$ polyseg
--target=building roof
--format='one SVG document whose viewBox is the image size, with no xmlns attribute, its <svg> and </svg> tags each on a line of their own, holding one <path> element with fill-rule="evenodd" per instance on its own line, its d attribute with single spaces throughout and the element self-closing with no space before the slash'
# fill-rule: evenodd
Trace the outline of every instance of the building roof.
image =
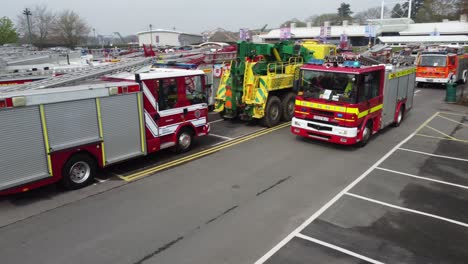
<svg viewBox="0 0 468 264">
<path fill-rule="evenodd" d="M 464 34 L 468 34 L 468 23 L 460 21 L 446 21 L 448 22 L 429 23 L 425 23 L 409 24 L 405 30 L 398 32 L 402 35 L 428 35 L 432 32 L 438 32 L 442 35 Z"/>
<path fill-rule="evenodd" d="M 431 32 L 437 31 L 442 35 L 459 35 L 468 34 L 468 23 L 465 21 L 450 21 L 431 23 L 415 23 L 410 19 L 385 19 L 381 20 L 377 19 L 368 20 L 369 24 L 376 25 L 376 34 L 378 35 L 382 33 L 391 32 L 397 33 L 408 36 L 417 35 L 425 35 L 429 36 Z M 330 37 L 338 37 L 344 33 L 351 37 L 362 37 L 366 36 L 366 25 L 352 25 L 331 26 L 331 33 Z M 291 30 L 292 38 L 317 38 L 320 34 L 321 27 L 292 27 Z M 272 29 L 269 33 L 258 36 L 263 39 L 280 39 L 280 29 Z"/>
<path fill-rule="evenodd" d="M 135 34 L 139 35 L 151 33 L 168 33 L 181 34 L 194 36 L 201 37 L 203 36 L 199 34 L 186 33 L 184 32 L 170 30 L 160 29 L 156 29 L 149 31 L 144 31 L 138 32 Z"/>
<path fill-rule="evenodd" d="M 468 35 L 459 35 L 437 36 L 431 36 L 427 35 L 425 36 L 387 36 L 379 37 L 380 41 L 387 44 L 396 43 L 406 44 L 411 43 L 434 44 L 439 44 L 464 43 L 468 43 Z"/>
</svg>

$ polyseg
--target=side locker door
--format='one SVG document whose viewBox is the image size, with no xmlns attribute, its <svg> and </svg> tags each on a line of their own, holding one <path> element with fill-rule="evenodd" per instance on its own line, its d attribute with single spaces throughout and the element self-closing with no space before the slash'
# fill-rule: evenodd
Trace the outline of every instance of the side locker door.
<svg viewBox="0 0 468 264">
<path fill-rule="evenodd" d="M 11 187 L 45 178 L 51 176 L 49 169 L 48 159 L 44 135 L 44 130 L 41 121 L 41 115 L 39 106 L 30 106 L 30 107 L 7 109 L 8 110 L 0 110 L 0 142 L 1 149 L 0 154 L 0 191 Z"/>
<path fill-rule="evenodd" d="M 415 83 L 415 73 L 413 70 L 408 76 L 409 80 L 408 81 L 407 100 L 406 105 L 406 109 L 408 109 L 412 108 L 413 104 L 414 95 Z"/>
<path fill-rule="evenodd" d="M 102 118 L 102 127 L 105 146 L 106 165 L 146 154 L 146 148 L 143 127 L 144 121 L 142 113 L 142 97 L 141 93 L 133 93 L 124 95 L 112 96 L 99 99 L 100 111 Z"/>
<path fill-rule="evenodd" d="M 383 105 L 382 122 L 381 128 L 393 122 L 395 118 L 395 112 L 397 103 L 398 91 L 398 83 L 399 79 L 395 77 L 397 75 L 392 72 L 387 72 L 385 76 L 384 97 Z"/>
</svg>

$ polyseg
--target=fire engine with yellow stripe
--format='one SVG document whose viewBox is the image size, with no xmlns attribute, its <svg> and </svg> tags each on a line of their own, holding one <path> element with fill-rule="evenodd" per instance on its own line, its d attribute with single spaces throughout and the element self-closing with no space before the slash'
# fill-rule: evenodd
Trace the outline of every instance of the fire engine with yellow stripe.
<svg viewBox="0 0 468 264">
<path fill-rule="evenodd" d="M 298 93 L 296 99 L 295 110 L 291 129 L 292 133 L 304 137 L 340 144 L 351 145 L 356 144 L 363 146 L 368 142 L 371 136 L 388 125 L 399 126 L 406 114 L 412 107 L 415 82 L 415 66 L 399 64 L 396 60 L 393 65 L 382 64 L 377 60 L 363 56 L 354 55 L 349 57 L 343 56 L 323 60 L 311 59 L 308 64 L 301 67 L 299 79 L 294 83 Z"/>
<path fill-rule="evenodd" d="M 0 91 L 0 144 L 2 148 L 0 156 L 0 195 L 27 191 L 38 187 L 57 182 L 69 189 L 80 188 L 92 182 L 98 167 L 104 167 L 171 147 L 182 153 L 189 149 L 195 137 L 207 135 L 210 129 L 207 119 L 208 110 L 204 71 L 198 70 L 152 69 L 136 74 L 132 74 L 122 70 L 124 65 L 117 65 L 110 69 L 101 69 L 99 74 L 95 72 L 87 72 L 81 75 L 62 76 Z M 85 80 L 104 74 L 112 74 L 104 80 Z"/>
</svg>

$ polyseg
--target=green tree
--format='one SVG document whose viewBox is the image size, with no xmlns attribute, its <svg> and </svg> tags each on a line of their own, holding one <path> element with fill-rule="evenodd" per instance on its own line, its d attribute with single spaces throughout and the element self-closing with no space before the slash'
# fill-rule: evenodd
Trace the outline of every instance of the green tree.
<svg viewBox="0 0 468 264">
<path fill-rule="evenodd" d="M 323 26 L 324 22 L 328 21 L 332 24 L 334 24 L 338 23 L 338 15 L 334 13 L 329 13 L 331 14 L 322 14 L 316 17 L 315 17 L 313 21 L 311 21 L 313 24 L 313 26 Z"/>
<path fill-rule="evenodd" d="M 419 11 L 423 5 L 425 1 L 426 0 L 412 0 L 411 11 L 411 17 L 412 19 L 416 18 Z M 408 17 L 409 6 L 409 2 L 406 2 L 402 4 L 401 7 L 404 12 L 403 17 Z M 417 22 L 416 19 L 415 22 Z"/>
<path fill-rule="evenodd" d="M 338 23 L 342 23 L 343 20 L 348 20 L 352 19 L 351 15 L 354 13 L 351 11 L 350 4 L 345 3 L 341 3 L 340 7 L 336 10 L 338 10 Z"/>
<path fill-rule="evenodd" d="M 0 19 L 0 45 L 2 45 L 8 43 L 16 43 L 18 40 L 18 35 L 12 21 L 8 18 L 7 17 L 3 17 L 1 18 Z"/>
<path fill-rule="evenodd" d="M 296 18 L 292 18 L 294 19 L 291 19 L 282 23 L 280 26 L 281 28 L 286 27 L 290 27 L 291 23 L 296 23 L 296 27 L 304 27 L 306 26 L 306 22 L 300 20 Z"/>
<path fill-rule="evenodd" d="M 394 18 L 402 18 L 404 16 L 405 12 L 402 8 L 402 7 L 398 2 L 393 8 L 391 12 L 391 17 Z"/>
</svg>

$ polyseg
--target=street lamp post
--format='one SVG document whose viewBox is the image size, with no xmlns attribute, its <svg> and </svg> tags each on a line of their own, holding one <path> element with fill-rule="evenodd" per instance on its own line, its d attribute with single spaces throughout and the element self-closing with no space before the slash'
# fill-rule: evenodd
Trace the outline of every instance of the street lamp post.
<svg viewBox="0 0 468 264">
<path fill-rule="evenodd" d="M 150 31 L 150 35 L 151 49 L 153 46 L 152 31 L 152 24 L 149 24 Z"/>
<path fill-rule="evenodd" d="M 95 46 L 97 42 L 96 38 L 96 35 L 95 28 L 91 29 L 93 30 L 94 39 L 93 40 Z"/>
<path fill-rule="evenodd" d="M 27 21 L 28 30 L 29 34 L 29 43 L 32 47 L 32 36 L 31 29 L 30 18 L 28 17 L 32 16 L 32 15 L 31 11 L 27 8 L 25 8 L 23 12 L 24 15 L 26 15 Z"/>
</svg>

